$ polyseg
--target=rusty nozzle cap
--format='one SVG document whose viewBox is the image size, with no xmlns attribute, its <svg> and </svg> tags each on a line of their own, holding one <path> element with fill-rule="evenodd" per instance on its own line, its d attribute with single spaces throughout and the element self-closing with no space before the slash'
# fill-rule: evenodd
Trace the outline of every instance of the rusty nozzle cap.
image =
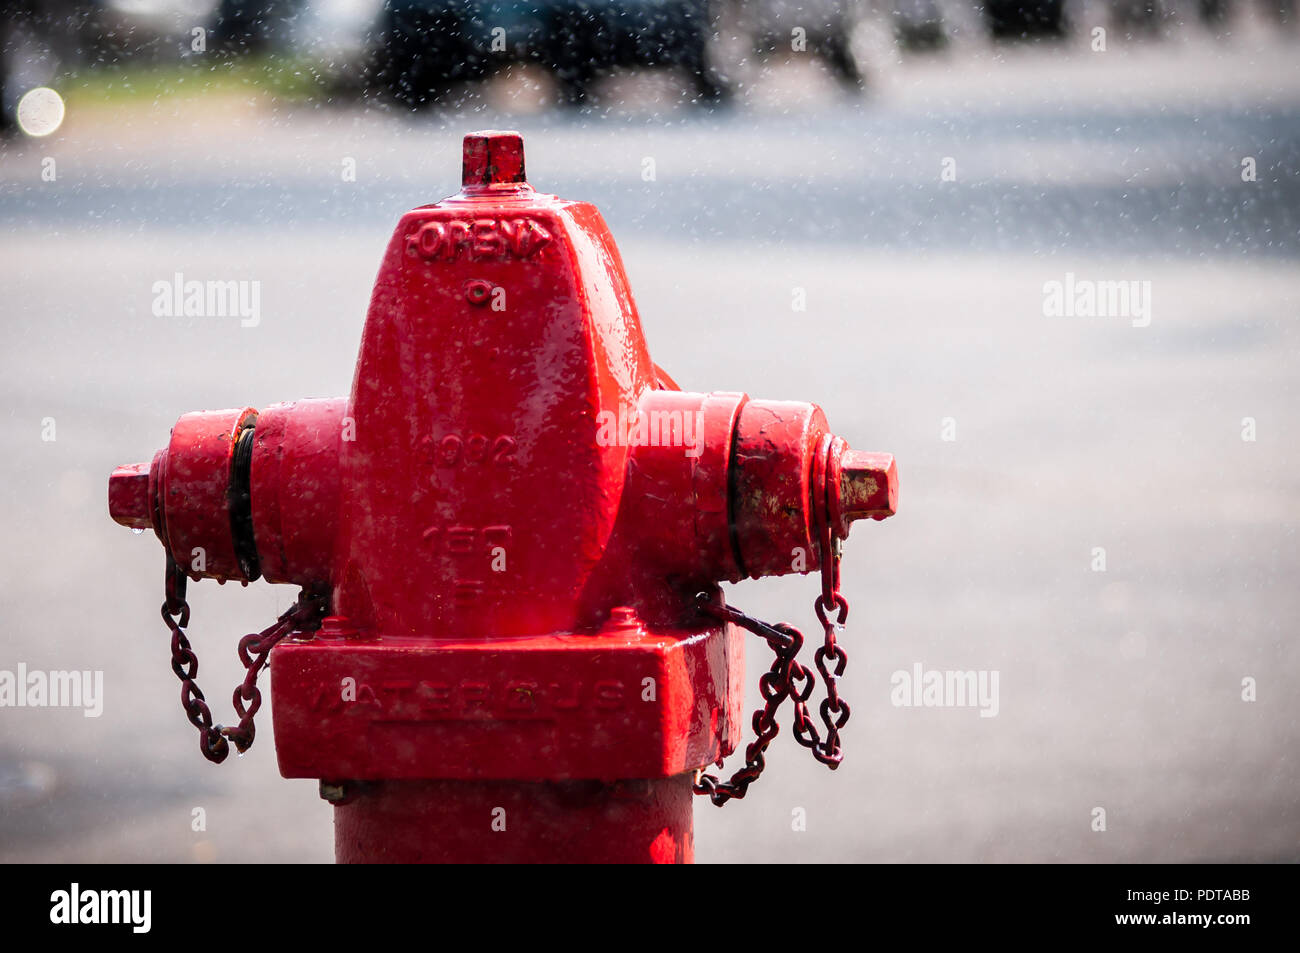
<svg viewBox="0 0 1300 953">
<path fill-rule="evenodd" d="M 149 485 L 150 463 L 137 463 L 118 467 L 112 472 L 109 482 L 109 509 L 111 518 L 118 524 L 136 529 L 152 529 L 152 504 Z"/>
<path fill-rule="evenodd" d="M 851 521 L 867 518 L 881 520 L 897 513 L 898 479 L 896 463 L 892 454 L 851 450 L 844 451 L 840 459 L 839 500 L 838 516 L 845 534 Z"/>
<path fill-rule="evenodd" d="M 516 131 L 485 130 L 466 135 L 463 142 L 462 187 L 467 189 L 499 185 L 526 184 L 522 136 Z"/>
</svg>

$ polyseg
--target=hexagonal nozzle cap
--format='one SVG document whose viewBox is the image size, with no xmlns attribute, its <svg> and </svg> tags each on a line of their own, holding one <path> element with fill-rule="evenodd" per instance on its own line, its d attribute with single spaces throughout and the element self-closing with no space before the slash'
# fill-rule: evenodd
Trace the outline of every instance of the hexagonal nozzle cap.
<svg viewBox="0 0 1300 953">
<path fill-rule="evenodd" d="M 111 518 L 118 524 L 136 529 L 152 529 L 152 504 L 149 487 L 150 463 L 138 463 L 118 467 L 112 472 L 109 482 L 109 509 Z"/>
<path fill-rule="evenodd" d="M 840 458 L 840 515 L 845 523 L 864 518 L 879 520 L 892 516 L 897 511 L 898 491 L 897 467 L 893 455 L 888 453 L 846 450 Z"/>
<path fill-rule="evenodd" d="M 462 187 L 469 188 L 526 183 L 522 136 L 516 131 L 485 130 L 465 135 L 463 146 Z"/>
</svg>

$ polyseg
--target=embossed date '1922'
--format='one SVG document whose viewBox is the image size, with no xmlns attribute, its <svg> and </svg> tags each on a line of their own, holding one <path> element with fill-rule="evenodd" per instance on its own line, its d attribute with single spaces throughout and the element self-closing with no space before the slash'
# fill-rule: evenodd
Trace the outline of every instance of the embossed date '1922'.
<svg viewBox="0 0 1300 953">
<path fill-rule="evenodd" d="M 531 219 L 523 218 L 511 219 L 481 218 L 472 220 L 439 220 L 427 222 L 406 235 L 406 253 L 429 261 L 484 260 L 515 258 L 530 259 L 551 241 L 552 236 L 542 225 Z"/>
</svg>

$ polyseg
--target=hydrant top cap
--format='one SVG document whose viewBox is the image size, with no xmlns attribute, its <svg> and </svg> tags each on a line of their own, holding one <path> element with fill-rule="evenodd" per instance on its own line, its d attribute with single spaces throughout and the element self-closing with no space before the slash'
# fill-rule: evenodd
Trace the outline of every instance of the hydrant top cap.
<svg viewBox="0 0 1300 953">
<path fill-rule="evenodd" d="M 526 182 L 522 136 L 516 131 L 484 130 L 465 135 L 463 146 L 462 187 L 467 188 L 501 185 L 521 184 Z"/>
</svg>

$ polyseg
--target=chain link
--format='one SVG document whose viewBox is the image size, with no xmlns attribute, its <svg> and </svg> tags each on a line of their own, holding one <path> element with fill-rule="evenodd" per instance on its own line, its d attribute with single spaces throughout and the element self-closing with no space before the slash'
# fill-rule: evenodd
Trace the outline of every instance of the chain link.
<svg viewBox="0 0 1300 953">
<path fill-rule="evenodd" d="M 718 605 L 702 593 L 700 610 L 721 620 L 739 625 L 764 639 L 776 655 L 769 670 L 758 681 L 764 705 L 753 713 L 752 723 L 755 739 L 746 747 L 745 764 L 726 782 L 717 776 L 697 771 L 693 787 L 696 794 L 708 796 L 719 807 L 733 798 L 741 799 L 766 766 L 765 752 L 780 731 L 775 715 L 787 698 L 793 702 L 793 735 L 799 744 L 809 749 L 815 759 L 834 771 L 843 760 L 840 732 L 850 717 L 850 705 L 839 696 L 838 682 L 847 664 L 847 652 L 837 644 L 836 634 L 848 618 L 849 604 L 839 590 L 841 543 L 826 526 L 821 533 L 822 592 L 815 601 L 815 610 L 824 632 L 823 644 L 815 651 L 814 662 L 826 688 L 826 696 L 817 708 L 825 730 L 824 740 L 806 705 L 815 688 L 817 677 L 796 659 L 805 641 L 802 632 L 787 623 L 767 624 L 725 604 Z"/>
<path fill-rule="evenodd" d="M 231 741 L 242 755 L 252 744 L 255 736 L 254 718 L 261 705 L 261 694 L 256 684 L 260 671 L 268 665 L 270 652 L 281 640 L 294 631 L 311 631 L 318 627 L 327 607 L 327 597 L 304 588 L 295 604 L 271 626 L 261 632 L 244 636 L 238 644 L 238 656 L 246 671 L 244 680 L 233 692 L 233 702 L 240 721 L 234 728 L 215 724 L 203 692 L 197 684 L 198 660 L 185 633 L 190 617 L 190 608 L 185 600 L 187 576 L 169 553 L 167 557 L 166 597 L 160 613 L 171 632 L 172 668 L 182 683 L 181 702 L 187 718 L 199 731 L 201 752 L 209 761 L 220 763 L 227 759 Z"/>
</svg>

